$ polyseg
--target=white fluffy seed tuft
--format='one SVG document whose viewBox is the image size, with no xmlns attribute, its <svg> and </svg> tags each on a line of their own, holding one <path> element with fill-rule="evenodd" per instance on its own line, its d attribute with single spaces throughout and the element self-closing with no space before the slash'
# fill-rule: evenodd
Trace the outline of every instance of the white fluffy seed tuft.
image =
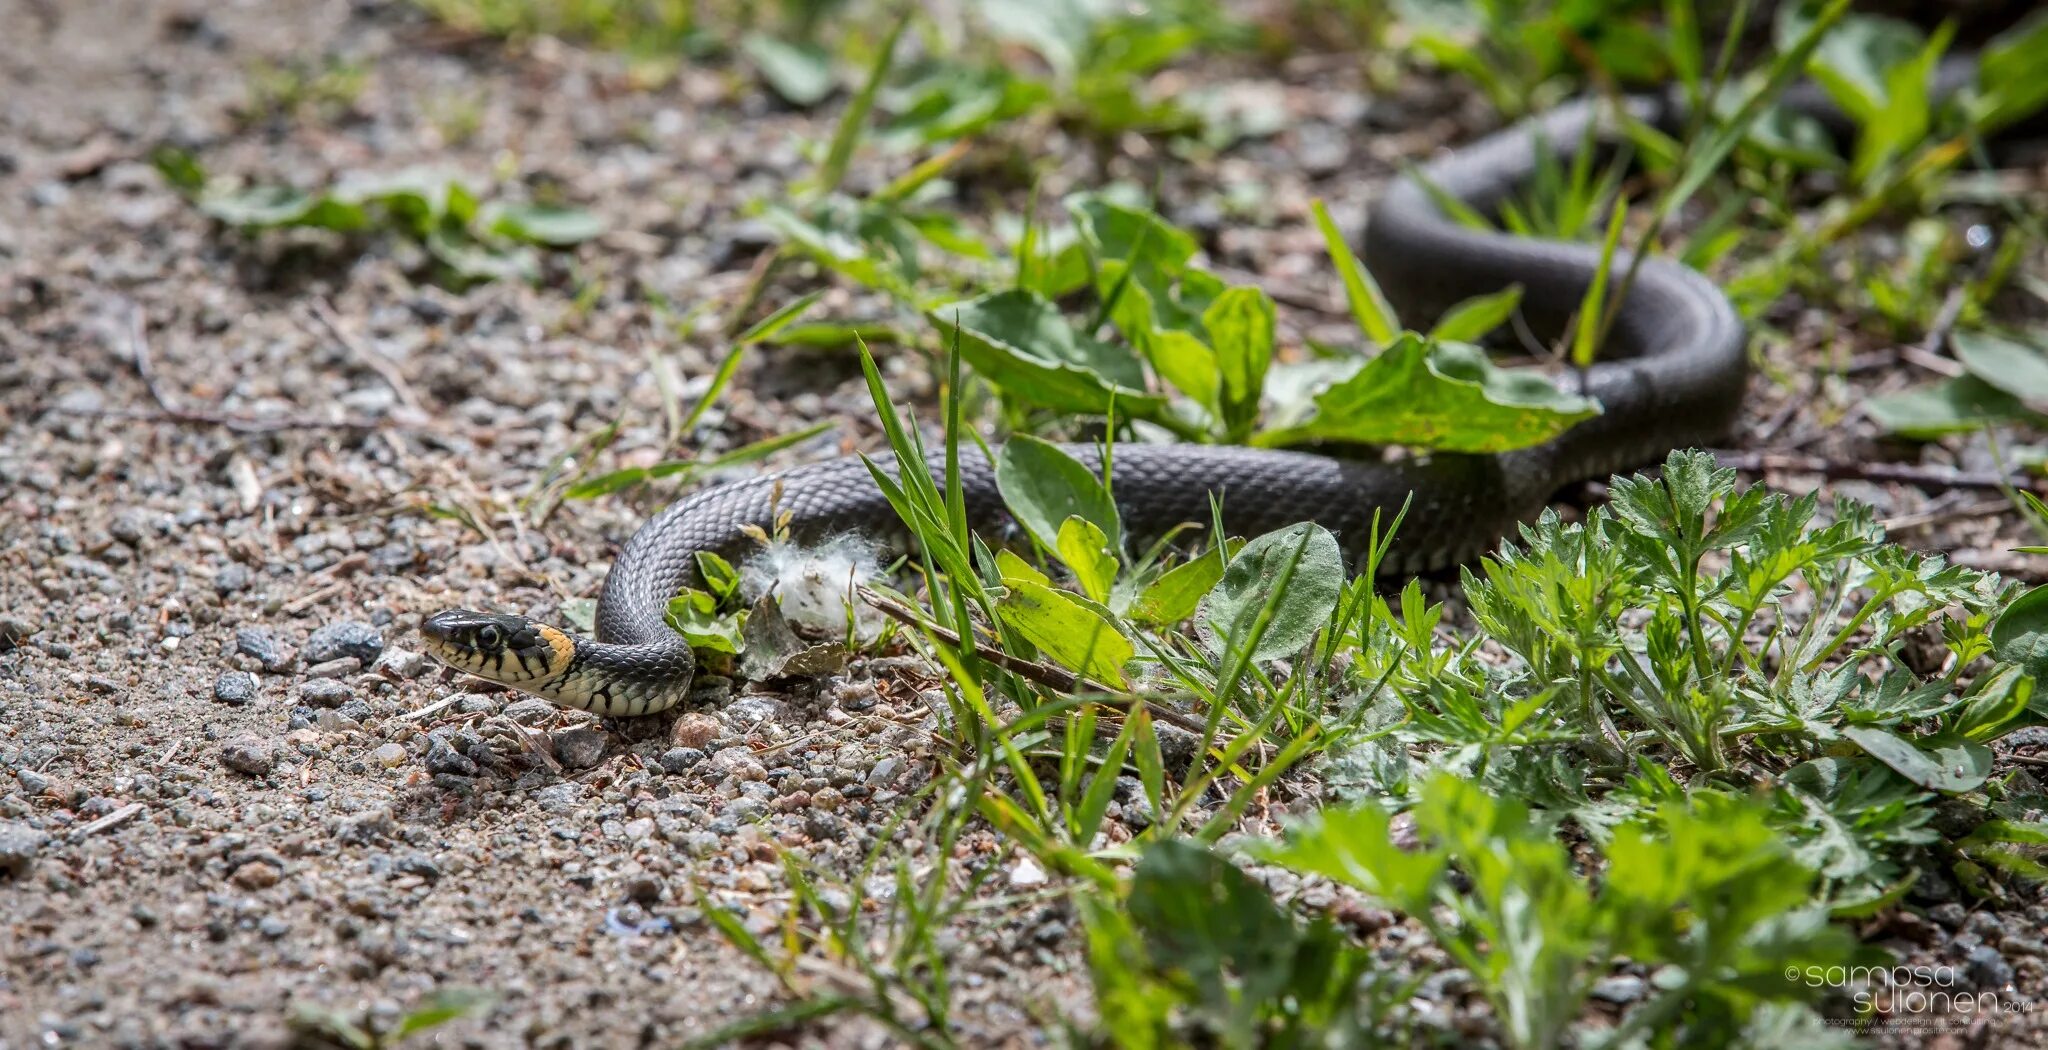
<svg viewBox="0 0 2048 1050">
<path fill-rule="evenodd" d="M 785 617 L 793 623 L 834 635 L 844 632 L 850 606 L 861 638 L 878 635 L 883 623 L 882 615 L 854 596 L 853 589 L 881 578 L 879 546 L 850 532 L 807 546 L 777 540 L 744 561 L 739 569 L 743 593 L 750 603 L 771 592 L 778 596 Z"/>
</svg>

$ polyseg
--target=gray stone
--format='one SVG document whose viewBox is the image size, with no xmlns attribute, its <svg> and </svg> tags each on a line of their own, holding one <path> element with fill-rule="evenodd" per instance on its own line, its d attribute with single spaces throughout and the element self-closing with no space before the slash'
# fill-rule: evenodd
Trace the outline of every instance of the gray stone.
<svg viewBox="0 0 2048 1050">
<path fill-rule="evenodd" d="M 742 823 L 761 818 L 767 814 L 768 806 L 759 800 L 748 798 L 738 798 L 730 801 L 719 811 L 719 819 Z"/>
<path fill-rule="evenodd" d="M 277 761 L 276 750 L 270 742 L 252 735 L 242 735 L 222 745 L 220 753 L 222 764 L 234 771 L 254 776 L 264 776 L 271 772 Z"/>
<path fill-rule="evenodd" d="M 1978 988 L 1990 990 L 2002 989 L 2011 985 L 2015 977 L 2014 969 L 1997 950 L 1985 945 L 1980 945 L 1969 950 L 1966 957 L 1967 971 Z"/>
<path fill-rule="evenodd" d="M 437 737 L 433 739 L 425 758 L 426 768 L 432 773 L 465 776 L 476 776 L 479 767 L 473 760 L 460 753 L 446 741 Z"/>
<path fill-rule="evenodd" d="M 602 758 L 606 743 L 606 736 L 601 731 L 585 728 L 573 728 L 552 733 L 551 742 L 556 757 L 566 768 L 581 769 L 595 765 Z"/>
<path fill-rule="evenodd" d="M 248 569 L 240 563 L 230 562 L 221 567 L 215 574 L 213 584 L 216 593 L 223 596 L 229 595 L 246 589 L 250 582 L 250 574 Z"/>
<path fill-rule="evenodd" d="M 18 647 L 20 643 L 39 631 L 39 626 L 27 620 L 13 616 L 0 617 L 0 652 L 6 652 Z"/>
<path fill-rule="evenodd" d="M 535 802 L 545 810 L 556 812 L 567 812 L 577 808 L 587 791 L 583 784 L 572 782 L 565 782 L 550 785 L 534 792 L 532 796 Z"/>
<path fill-rule="evenodd" d="M 1640 1001 L 1648 991 L 1647 982 L 1641 978 L 1628 975 L 1620 975 L 1602 978 L 1596 981 L 1591 991 L 1592 997 L 1621 1006 Z"/>
<path fill-rule="evenodd" d="M 236 631 L 236 648 L 238 652 L 256 659 L 264 671 L 271 673 L 280 673 L 292 666 L 294 655 L 267 631 L 260 628 L 241 628 Z"/>
<path fill-rule="evenodd" d="M 671 774 L 681 774 L 703 761 L 706 756 L 700 749 L 687 747 L 676 747 L 668 750 L 661 755 L 658 761 L 664 771 Z"/>
<path fill-rule="evenodd" d="M 319 679 L 337 679 L 353 673 L 360 668 L 359 662 L 348 656 L 313 664 L 305 669 L 305 674 L 308 678 Z"/>
<path fill-rule="evenodd" d="M 525 697 L 514 701 L 506 706 L 503 712 L 504 716 L 529 727 L 537 726 L 553 718 L 560 709 L 548 701 L 533 697 Z"/>
<path fill-rule="evenodd" d="M 425 672 L 432 663 L 426 655 L 416 651 L 399 647 L 387 647 L 379 661 L 379 665 L 404 678 L 415 678 Z"/>
<path fill-rule="evenodd" d="M 109 533 L 115 539 L 132 547 L 140 545 L 148 532 L 141 512 L 133 510 L 125 510 L 116 515 L 109 524 Z"/>
<path fill-rule="evenodd" d="M 35 856 L 49 839 L 44 832 L 25 824 L 10 822 L 0 822 L 0 873 L 15 878 L 25 875 Z"/>
<path fill-rule="evenodd" d="M 299 698 L 306 705 L 321 708 L 337 708 L 352 698 L 352 692 L 346 684 L 337 680 L 326 678 L 314 678 L 303 683 L 299 690 Z"/>
<path fill-rule="evenodd" d="M 257 683 L 254 675 L 241 671 L 228 671 L 220 674 L 214 683 L 213 696 L 215 701 L 235 706 L 242 706 L 252 703 L 255 699 L 257 691 Z"/>
<path fill-rule="evenodd" d="M 36 771 L 29 769 L 22 769 L 17 772 L 16 777 L 18 783 L 25 794 L 32 798 L 43 795 L 48 789 L 51 782 L 48 777 Z"/>
<path fill-rule="evenodd" d="M 325 625 L 314 631 L 305 644 L 302 655 L 309 664 L 317 664 L 352 656 L 366 666 L 374 663 L 385 650 L 381 633 L 373 626 L 362 621 L 344 620 Z"/>
</svg>

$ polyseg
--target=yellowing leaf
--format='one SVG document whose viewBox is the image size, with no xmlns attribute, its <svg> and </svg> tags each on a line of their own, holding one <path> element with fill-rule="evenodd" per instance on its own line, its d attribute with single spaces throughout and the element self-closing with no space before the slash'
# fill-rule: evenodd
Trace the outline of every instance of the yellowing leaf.
<svg viewBox="0 0 2048 1050">
<path fill-rule="evenodd" d="M 1069 516 L 1061 523 L 1056 546 L 1062 560 L 1075 575 L 1086 595 L 1095 602 L 1102 603 L 1108 600 L 1118 567 L 1118 558 L 1102 530 L 1089 521 L 1078 516 Z"/>
<path fill-rule="evenodd" d="M 1059 665 L 1084 676 L 1115 687 L 1123 687 L 1127 681 L 1121 668 L 1135 655 L 1133 645 L 1099 607 L 1030 579 L 1006 577 L 1003 582 L 1008 593 L 996 607 L 999 618 Z"/>
</svg>

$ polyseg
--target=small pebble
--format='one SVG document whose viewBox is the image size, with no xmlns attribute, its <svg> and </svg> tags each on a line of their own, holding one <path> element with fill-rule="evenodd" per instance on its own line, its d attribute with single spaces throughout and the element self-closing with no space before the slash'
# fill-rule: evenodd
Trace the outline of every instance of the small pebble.
<svg viewBox="0 0 2048 1050">
<path fill-rule="evenodd" d="M 372 665 L 384 651 L 382 635 L 375 627 L 362 621 L 346 620 L 328 624 L 314 631 L 305 644 L 302 655 L 309 664 L 319 664 L 333 660 L 353 657 L 364 666 Z"/>
<path fill-rule="evenodd" d="M 361 665 L 352 658 L 344 657 L 310 665 L 305 670 L 306 677 L 314 679 L 332 679 L 346 676 L 358 670 Z"/>
<path fill-rule="evenodd" d="M 228 671 L 220 674 L 216 679 L 213 690 L 214 701 L 235 706 L 243 706 L 253 702 L 257 692 L 257 683 L 255 677 L 247 672 L 239 671 Z"/>
<path fill-rule="evenodd" d="M 514 701 L 506 706 L 503 712 L 504 716 L 520 724 L 531 727 L 539 725 L 555 717 L 560 708 L 550 702 L 532 697 L 526 697 Z"/>
<path fill-rule="evenodd" d="M 380 746 L 371 753 L 371 757 L 377 764 L 386 768 L 393 768 L 404 762 L 408 755 L 404 747 L 397 743 L 391 742 Z"/>
<path fill-rule="evenodd" d="M 425 765 L 429 772 L 436 774 L 449 774 L 468 777 L 477 775 L 478 767 L 474 761 L 457 751 L 446 741 L 437 737 L 433 740 L 425 757 Z"/>
<path fill-rule="evenodd" d="M 47 776 L 31 769 L 22 769 L 16 773 L 16 779 L 22 791 L 31 798 L 43 795 L 49 788 L 51 781 Z"/>
<path fill-rule="evenodd" d="M 720 735 L 721 727 L 717 719 L 707 713 L 694 711 L 682 715 L 673 726 L 671 733 L 671 742 L 678 747 L 701 749 Z"/>
<path fill-rule="evenodd" d="M 12 822 L 0 822 L 0 873 L 13 878 L 19 878 L 26 874 L 36 854 L 49 839 L 44 832 L 24 824 Z"/>
<path fill-rule="evenodd" d="M 276 751 L 271 743 L 255 736 L 244 734 L 223 745 L 220 753 L 222 764 L 235 771 L 254 776 L 264 776 L 271 772 L 277 761 Z"/>
<path fill-rule="evenodd" d="M 595 765 L 602 758 L 606 743 L 605 733 L 587 728 L 573 728 L 552 733 L 551 742 L 556 757 L 566 768 L 581 769 Z"/>
<path fill-rule="evenodd" d="M 302 683 L 299 692 L 299 697 L 302 702 L 310 706 L 322 708 L 337 708 L 352 698 L 351 689 L 344 683 L 333 679 L 323 678 L 315 678 Z"/>
<path fill-rule="evenodd" d="M 425 654 L 399 647 L 388 647 L 384 651 L 378 665 L 403 678 L 415 678 L 425 672 L 430 665 L 430 660 Z"/>
<path fill-rule="evenodd" d="M 27 620 L 13 616 L 0 616 L 0 652 L 6 652 L 15 648 L 23 641 L 38 632 L 39 627 Z"/>
<path fill-rule="evenodd" d="M 248 861 L 237 867 L 229 878 L 242 889 L 257 890 L 268 888 L 280 882 L 281 874 L 277 868 L 264 861 Z"/>
<path fill-rule="evenodd" d="M 265 672 L 272 673 L 281 673 L 293 664 L 293 655 L 267 631 L 259 628 L 240 628 L 235 634 L 237 652 L 255 658 Z"/>
<path fill-rule="evenodd" d="M 703 751 L 692 747 L 674 747 L 663 753 L 658 761 L 664 771 L 671 774 L 681 774 L 703 761 L 706 757 Z"/>
</svg>

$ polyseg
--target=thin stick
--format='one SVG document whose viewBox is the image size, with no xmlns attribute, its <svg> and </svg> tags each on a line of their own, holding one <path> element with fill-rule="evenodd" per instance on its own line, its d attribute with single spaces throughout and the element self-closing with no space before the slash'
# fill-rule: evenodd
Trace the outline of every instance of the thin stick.
<svg viewBox="0 0 2048 1050">
<path fill-rule="evenodd" d="M 310 303 L 310 313 L 332 337 L 359 360 L 378 374 L 391 388 L 403 406 L 411 411 L 424 413 L 424 408 L 395 362 L 350 335 L 343 329 L 339 318 L 324 298 L 314 297 Z"/>
<path fill-rule="evenodd" d="M 427 706 L 406 714 L 400 717 L 411 720 L 422 720 L 433 714 L 450 706 L 467 694 L 459 692 L 452 693 L 440 700 Z"/>
<path fill-rule="evenodd" d="M 1090 692 L 1110 696 L 1126 696 L 1130 694 L 1053 666 L 1016 657 L 995 648 L 978 648 L 976 655 L 1029 680 L 1062 692 Z M 958 646 L 962 644 L 959 635 L 944 627 L 928 623 L 914 611 L 865 587 L 858 589 L 860 596 L 873 607 L 912 628 L 929 634 L 944 644 Z M 1144 699 L 1147 709 L 1157 719 L 1193 733 L 1201 733 L 1206 729 L 1203 721 L 1152 700 Z"/>
<path fill-rule="evenodd" d="M 1867 463 L 1833 460 L 1821 457 L 1779 453 L 1712 450 L 1719 465 L 1750 474 L 1795 473 L 1818 474 L 1832 480 L 1862 480 L 1899 483 L 1935 490 L 1961 489 L 1998 490 L 2010 487 L 2048 494 L 2048 479 L 1892 463 Z"/>
<path fill-rule="evenodd" d="M 1994 500 L 1984 500 L 1943 509 L 1885 519 L 1878 524 L 1889 532 L 1899 532 L 1919 529 L 1966 519 L 2012 513 L 2013 504 L 2003 498 Z"/>
<path fill-rule="evenodd" d="M 72 842 L 77 842 L 115 827 L 132 819 L 144 811 L 146 807 L 140 802 L 133 802 L 77 829 L 70 837 Z"/>
<path fill-rule="evenodd" d="M 160 409 L 157 413 L 102 410 L 75 413 L 59 408 L 68 414 L 217 426 L 239 433 L 260 434 L 309 429 L 332 429 L 374 431 L 389 425 L 379 421 L 354 419 L 330 420 L 293 416 L 258 419 L 184 407 L 171 398 L 161 385 L 154 368 L 151 349 L 146 332 L 146 318 L 141 306 L 131 304 L 128 336 L 135 368 L 151 397 Z"/>
</svg>

